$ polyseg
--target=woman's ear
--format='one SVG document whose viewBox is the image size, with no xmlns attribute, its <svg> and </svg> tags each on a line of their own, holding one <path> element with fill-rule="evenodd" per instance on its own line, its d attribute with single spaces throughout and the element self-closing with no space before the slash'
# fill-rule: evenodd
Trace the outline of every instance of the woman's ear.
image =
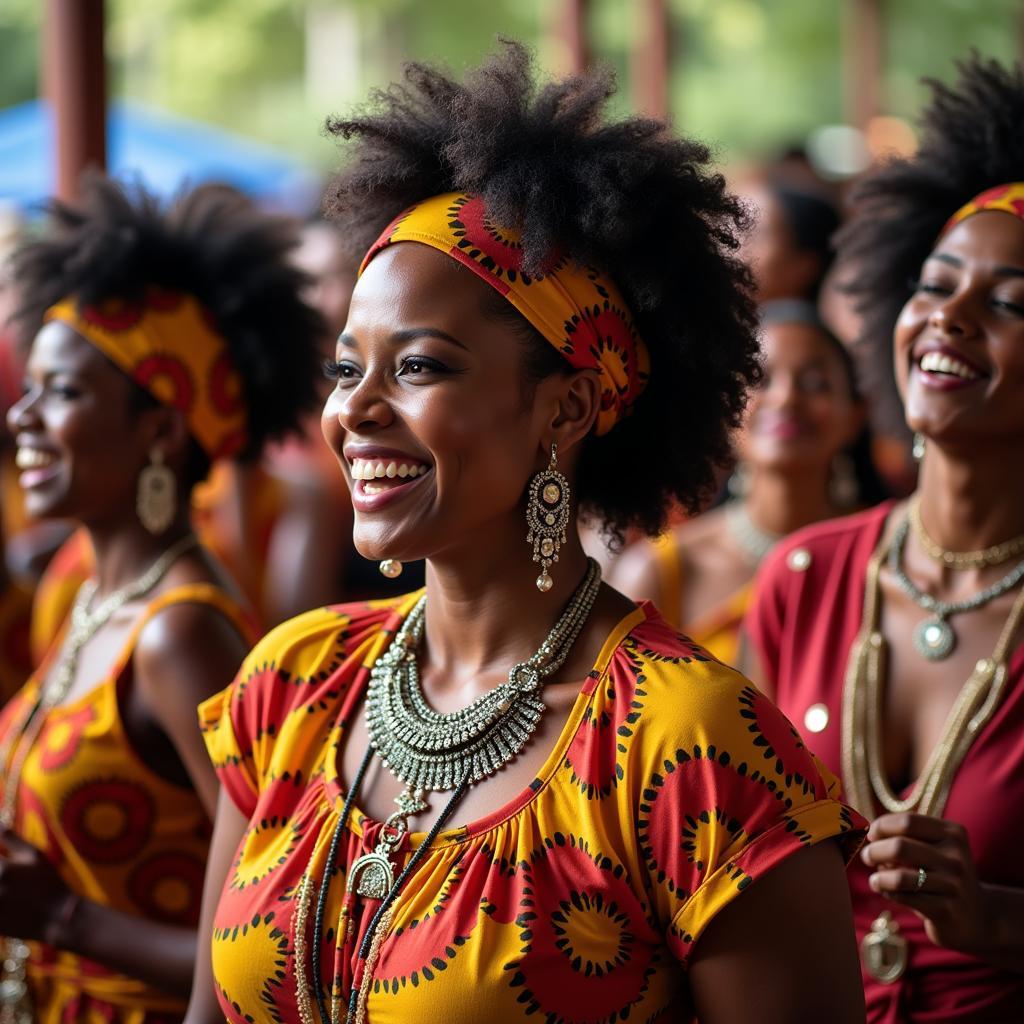
<svg viewBox="0 0 1024 1024">
<path fill-rule="evenodd" d="M 146 449 L 147 456 L 155 447 L 161 451 L 167 463 L 180 473 L 187 460 L 191 437 L 184 415 L 180 410 L 165 406 L 160 406 L 146 412 L 144 430 L 147 442 Z"/>
<path fill-rule="evenodd" d="M 558 444 L 560 450 L 568 451 L 573 448 L 591 432 L 599 414 L 601 402 L 601 387 L 598 371 L 594 369 L 585 369 L 547 378 L 541 385 L 551 385 L 555 411 L 548 424 L 548 436 Z"/>
</svg>

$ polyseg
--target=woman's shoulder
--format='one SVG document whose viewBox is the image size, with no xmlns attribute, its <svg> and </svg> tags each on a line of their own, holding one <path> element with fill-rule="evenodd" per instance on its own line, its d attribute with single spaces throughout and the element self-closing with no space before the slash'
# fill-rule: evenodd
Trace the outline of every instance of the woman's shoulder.
<svg viewBox="0 0 1024 1024">
<path fill-rule="evenodd" d="M 759 578 L 784 568 L 803 572 L 833 564 L 837 558 L 856 556 L 866 551 L 865 560 L 874 549 L 896 502 L 886 501 L 876 506 L 845 516 L 823 521 L 801 528 L 780 541 L 772 550 L 759 571 Z"/>
<path fill-rule="evenodd" d="M 422 593 L 418 591 L 395 598 L 328 605 L 308 611 L 285 621 L 268 632 L 255 646 L 246 659 L 243 669 L 272 666 L 279 672 L 306 675 L 312 670 L 324 671 L 324 662 L 342 661 L 385 635 L 391 636 Z"/>
</svg>

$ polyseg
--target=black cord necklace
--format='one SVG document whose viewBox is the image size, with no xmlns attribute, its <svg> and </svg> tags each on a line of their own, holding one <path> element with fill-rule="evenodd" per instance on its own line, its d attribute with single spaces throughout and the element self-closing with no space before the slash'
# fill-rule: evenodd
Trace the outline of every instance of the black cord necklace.
<svg viewBox="0 0 1024 1024">
<path fill-rule="evenodd" d="M 315 915 L 311 959 L 314 993 L 322 1024 L 332 1024 L 321 980 L 321 950 L 328 892 L 331 878 L 337 871 L 336 862 L 339 846 L 357 794 L 374 753 L 371 745 L 364 755 L 345 800 L 340 817 L 333 833 L 321 877 Z M 468 773 L 455 789 L 421 845 L 413 852 L 407 864 L 377 909 L 367 929 L 357 955 L 358 962 L 366 962 L 378 925 L 393 904 L 405 882 L 419 864 L 450 817 L 459 801 L 469 787 Z M 354 1020 L 358 1005 L 359 987 L 354 984 L 356 975 L 353 968 L 353 987 L 350 996 L 347 1019 Z M 336 938 L 337 943 L 344 942 L 340 933 Z"/>
</svg>

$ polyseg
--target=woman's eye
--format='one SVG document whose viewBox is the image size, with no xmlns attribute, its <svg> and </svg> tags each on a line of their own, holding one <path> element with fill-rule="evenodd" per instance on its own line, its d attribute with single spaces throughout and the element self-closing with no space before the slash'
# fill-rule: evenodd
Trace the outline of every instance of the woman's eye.
<svg viewBox="0 0 1024 1024">
<path fill-rule="evenodd" d="M 952 289 L 943 283 L 934 281 L 920 280 L 911 282 L 911 286 L 914 292 L 935 295 L 944 295 L 952 293 Z"/>
<path fill-rule="evenodd" d="M 802 375 L 799 380 L 801 390 L 805 393 L 810 394 L 816 394 L 823 393 L 829 390 L 829 383 L 825 375 L 817 372 L 810 372 Z"/>
<path fill-rule="evenodd" d="M 993 306 L 1014 316 L 1024 316 L 1024 305 L 1004 299 L 993 299 Z"/>
<path fill-rule="evenodd" d="M 443 372 L 447 369 L 444 365 L 434 360 L 423 357 L 415 356 L 409 356 L 402 360 L 399 371 L 401 374 L 412 375 L 417 375 L 430 372 Z"/>
<path fill-rule="evenodd" d="M 352 379 L 358 375 L 358 368 L 350 362 L 346 361 L 338 361 L 329 359 L 324 362 L 322 367 L 324 376 L 329 380 L 336 381 L 342 381 Z"/>
</svg>

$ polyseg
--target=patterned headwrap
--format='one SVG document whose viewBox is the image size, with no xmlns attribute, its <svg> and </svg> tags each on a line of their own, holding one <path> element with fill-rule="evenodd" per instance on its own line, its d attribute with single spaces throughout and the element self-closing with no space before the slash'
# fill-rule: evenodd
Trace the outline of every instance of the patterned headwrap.
<svg viewBox="0 0 1024 1024">
<path fill-rule="evenodd" d="M 947 222 L 940 234 L 940 238 L 949 232 L 953 227 L 974 214 L 992 210 L 1007 212 L 1024 221 L 1024 182 L 1013 182 L 992 187 L 982 192 L 959 209 Z"/>
<path fill-rule="evenodd" d="M 541 273 L 533 275 L 522 272 L 521 233 L 495 224 L 487 214 L 481 197 L 466 193 L 446 193 L 418 203 L 394 220 L 369 250 L 360 268 L 360 275 L 376 254 L 389 245 L 405 241 L 418 241 L 454 257 L 507 299 L 575 369 L 598 369 L 602 393 L 595 433 L 606 434 L 629 410 L 645 387 L 649 371 L 649 356 L 620 291 L 604 273 L 564 257 L 557 258 Z"/>
<path fill-rule="evenodd" d="M 44 318 L 47 322 L 56 320 L 75 330 L 162 404 L 183 411 L 191 434 L 211 459 L 233 456 L 244 448 L 247 438 L 246 412 L 241 379 L 234 366 L 226 343 L 210 315 L 191 294 L 151 287 L 140 302 L 111 299 L 97 305 L 81 306 L 72 296 L 61 300 L 48 309 Z"/>
</svg>

